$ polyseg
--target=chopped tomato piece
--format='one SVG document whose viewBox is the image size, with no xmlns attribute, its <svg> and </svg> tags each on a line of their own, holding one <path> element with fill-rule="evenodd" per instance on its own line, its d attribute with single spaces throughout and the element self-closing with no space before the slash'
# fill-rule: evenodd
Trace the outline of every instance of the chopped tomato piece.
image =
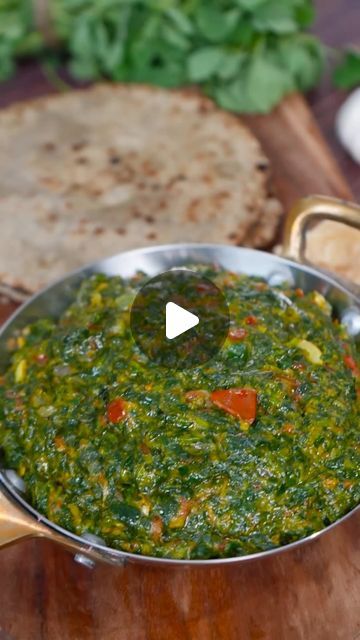
<svg viewBox="0 0 360 640">
<path fill-rule="evenodd" d="M 143 443 L 140 443 L 139 447 L 141 451 L 144 455 L 149 455 L 147 454 L 151 453 L 151 450 L 146 443 L 142 442 Z"/>
<path fill-rule="evenodd" d="M 264 291 L 268 289 L 268 284 L 264 282 L 258 282 L 260 283 L 255 283 L 255 289 L 259 291 Z"/>
<path fill-rule="evenodd" d="M 304 292 L 301 288 L 297 288 L 295 291 L 296 296 L 299 297 L 304 297 Z"/>
<path fill-rule="evenodd" d="M 193 506 L 193 502 L 182 497 L 180 499 L 180 503 L 178 511 L 175 517 L 172 518 L 169 523 L 169 528 L 173 529 L 182 528 L 186 523 L 187 518 Z"/>
<path fill-rule="evenodd" d="M 42 353 L 38 353 L 36 356 L 36 361 L 41 364 L 43 364 L 47 362 L 48 360 L 48 356 L 46 354 Z"/>
<path fill-rule="evenodd" d="M 281 382 L 285 383 L 287 387 L 292 388 L 290 389 L 295 389 L 299 387 L 300 383 L 297 379 L 292 377 L 285 374 L 277 374 L 275 377 Z"/>
<path fill-rule="evenodd" d="M 233 328 L 229 330 L 229 339 L 234 342 L 237 342 L 242 340 L 247 336 L 247 332 L 245 329 L 241 328 Z"/>
<path fill-rule="evenodd" d="M 245 319 L 246 324 L 251 325 L 256 325 L 257 323 L 257 318 L 255 316 L 251 315 L 247 316 Z"/>
<path fill-rule="evenodd" d="M 249 422 L 250 424 L 255 420 L 256 416 L 257 394 L 255 390 L 250 388 L 234 388 L 232 389 L 212 391 L 211 398 L 212 402 L 218 407 L 234 416 Z"/>
<path fill-rule="evenodd" d="M 57 450 L 62 452 L 66 450 L 66 444 L 64 438 L 60 436 L 55 436 L 54 440 L 55 446 Z"/>
<path fill-rule="evenodd" d="M 100 329 L 101 329 L 101 325 L 96 323 L 91 323 L 88 325 L 88 329 L 91 331 L 96 331 Z"/>
<path fill-rule="evenodd" d="M 193 505 L 192 501 L 181 496 L 180 501 L 180 505 L 178 513 L 179 516 L 183 516 L 187 517 L 189 514 Z"/>
<path fill-rule="evenodd" d="M 210 283 L 204 282 L 199 282 L 196 286 L 196 288 L 199 293 L 206 292 L 212 292 L 214 289 L 214 285 L 213 285 L 209 282 Z"/>
<path fill-rule="evenodd" d="M 288 423 L 286 424 L 284 424 L 282 428 L 282 431 L 286 433 L 292 433 L 294 430 L 294 426 L 292 424 Z"/>
<path fill-rule="evenodd" d="M 155 516 L 152 518 L 151 525 L 151 535 L 155 542 L 159 542 L 162 536 L 163 530 L 163 523 L 164 525 L 162 518 L 159 516 Z"/>
<path fill-rule="evenodd" d="M 345 364 L 354 374 L 356 376 L 360 375 L 359 367 L 353 357 L 349 355 L 345 355 L 344 358 L 344 362 Z"/>
<path fill-rule="evenodd" d="M 108 419 L 111 423 L 115 424 L 121 421 L 126 415 L 126 408 L 124 400 L 121 398 L 116 398 L 108 405 L 107 410 L 107 415 Z"/>
</svg>

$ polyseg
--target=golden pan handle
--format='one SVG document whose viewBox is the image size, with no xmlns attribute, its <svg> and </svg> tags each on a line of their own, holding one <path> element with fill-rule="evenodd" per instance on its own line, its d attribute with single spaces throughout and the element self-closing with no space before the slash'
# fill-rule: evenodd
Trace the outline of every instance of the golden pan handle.
<svg viewBox="0 0 360 640">
<path fill-rule="evenodd" d="M 48 537 L 47 528 L 35 519 L 30 517 L 26 512 L 20 509 L 0 490 L 0 548 L 5 547 L 16 542 L 21 539 L 32 537 Z"/>
<path fill-rule="evenodd" d="M 57 542 L 68 549 L 77 553 L 82 550 L 76 542 L 59 534 L 44 524 L 28 514 L 21 508 L 15 504 L 7 493 L 0 489 L 0 549 L 11 545 L 28 538 L 45 538 Z M 97 556 L 93 551 L 88 555 Z"/>
<path fill-rule="evenodd" d="M 320 196 L 311 196 L 299 200 L 291 210 L 285 224 L 283 246 L 282 254 L 291 259 L 301 262 L 305 262 L 306 233 L 311 223 L 323 220 L 329 220 L 345 224 L 353 228 L 360 230 L 360 208 L 358 205 L 330 197 Z"/>
<path fill-rule="evenodd" d="M 13 544 L 29 538 L 45 538 L 61 545 L 61 546 L 74 553 L 74 557 L 78 562 L 92 568 L 98 560 L 109 564 L 124 565 L 126 560 L 117 557 L 113 557 L 111 554 L 95 549 L 91 543 L 86 540 L 81 544 L 70 538 L 57 532 L 30 515 L 13 501 L 6 491 L 0 488 L 0 550 Z"/>
</svg>

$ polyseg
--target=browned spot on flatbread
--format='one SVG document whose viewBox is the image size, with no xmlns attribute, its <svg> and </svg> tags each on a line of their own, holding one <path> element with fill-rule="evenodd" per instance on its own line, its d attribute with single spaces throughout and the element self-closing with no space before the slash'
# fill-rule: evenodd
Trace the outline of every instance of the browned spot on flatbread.
<svg viewBox="0 0 360 640">
<path fill-rule="evenodd" d="M 84 141 L 78 141 L 80 142 L 73 143 L 72 146 L 72 150 L 75 152 L 83 150 L 87 145 L 88 144 Z"/>
<path fill-rule="evenodd" d="M 113 165 L 117 165 L 121 163 L 121 157 L 117 155 L 113 155 L 109 158 L 109 162 Z"/>
<path fill-rule="evenodd" d="M 46 217 L 47 221 L 50 222 L 54 222 L 58 221 L 60 215 L 54 212 L 49 212 Z"/>
<path fill-rule="evenodd" d="M 42 147 L 46 152 L 51 152 L 55 151 L 56 147 L 56 146 L 52 141 L 51 143 L 50 141 L 43 144 Z"/>
<path fill-rule="evenodd" d="M 198 219 L 198 208 L 200 203 L 200 199 L 196 199 L 191 202 L 189 207 L 186 212 L 185 217 L 188 221 L 194 222 L 196 223 Z"/>
<path fill-rule="evenodd" d="M 45 176 L 40 179 L 40 181 L 42 185 L 51 189 L 58 189 L 61 185 L 60 181 L 55 177 L 51 176 Z"/>
</svg>

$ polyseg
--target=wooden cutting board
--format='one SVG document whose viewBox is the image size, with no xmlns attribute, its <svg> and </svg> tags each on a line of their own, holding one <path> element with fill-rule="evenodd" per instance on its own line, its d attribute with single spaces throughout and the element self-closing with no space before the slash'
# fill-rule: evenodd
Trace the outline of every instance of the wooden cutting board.
<svg viewBox="0 0 360 640">
<path fill-rule="evenodd" d="M 157 569 L 132 565 L 116 568 L 103 565 L 90 570 L 75 563 L 71 555 L 59 547 L 44 541 L 27 541 L 0 552 L 0 640 L 354 640 L 360 637 L 360 512 L 343 524 L 303 548 L 264 561 L 225 569 Z M 299 197 L 315 192 L 351 199 L 351 192 L 329 151 L 303 98 L 296 94 L 285 101 L 271 116 L 246 118 L 247 123 L 258 136 L 273 164 L 274 188 L 287 209 Z M 21 83 L 12 82 L 0 95 L 0 107 L 15 100 L 46 93 L 51 88 L 35 68 L 30 75 L 26 72 Z M 0 318 L 4 319 L 15 305 L 1 304 Z"/>
<path fill-rule="evenodd" d="M 261 142 L 265 151 L 272 162 L 275 190 L 287 211 L 297 199 L 312 194 L 329 195 L 351 200 L 353 196 L 351 190 L 332 155 L 304 98 L 298 94 L 294 94 L 285 100 L 270 116 L 245 116 L 245 121 Z"/>
</svg>

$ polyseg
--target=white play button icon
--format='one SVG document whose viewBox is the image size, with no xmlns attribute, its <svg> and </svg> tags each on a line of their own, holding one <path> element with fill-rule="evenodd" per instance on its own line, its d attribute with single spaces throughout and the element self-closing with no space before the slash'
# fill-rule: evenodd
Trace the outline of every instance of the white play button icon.
<svg viewBox="0 0 360 640">
<path fill-rule="evenodd" d="M 166 304 L 166 338 L 171 340 L 191 329 L 199 324 L 199 317 L 174 303 L 170 302 Z"/>
</svg>

